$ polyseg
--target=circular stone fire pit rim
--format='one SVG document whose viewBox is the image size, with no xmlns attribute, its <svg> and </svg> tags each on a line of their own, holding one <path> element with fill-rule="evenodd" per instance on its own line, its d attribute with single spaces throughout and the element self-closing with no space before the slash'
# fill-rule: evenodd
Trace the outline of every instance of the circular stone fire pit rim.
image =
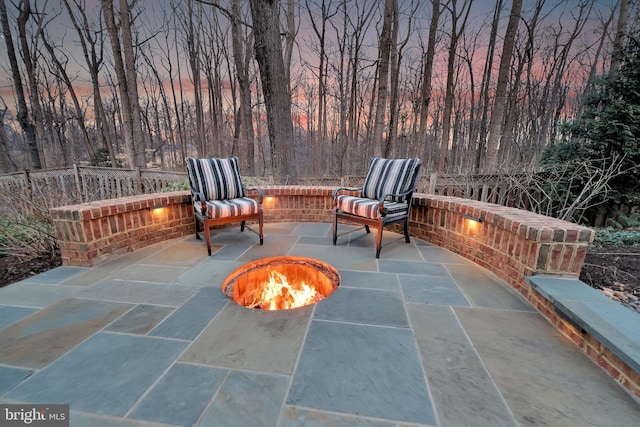
<svg viewBox="0 0 640 427">
<path fill-rule="evenodd" d="M 233 287 L 229 285 L 234 284 L 239 277 L 253 270 L 280 264 L 298 264 L 312 267 L 317 269 L 329 279 L 334 284 L 336 290 L 341 281 L 341 277 L 337 269 L 328 263 L 317 259 L 303 256 L 282 255 L 282 256 L 267 257 L 248 262 L 238 267 L 228 274 L 224 280 L 221 287 L 222 293 L 235 303 Z"/>
</svg>

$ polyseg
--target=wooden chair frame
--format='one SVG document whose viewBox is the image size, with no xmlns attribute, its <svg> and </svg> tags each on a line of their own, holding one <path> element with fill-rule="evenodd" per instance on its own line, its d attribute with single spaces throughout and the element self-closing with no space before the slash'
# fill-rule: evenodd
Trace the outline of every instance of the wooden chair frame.
<svg viewBox="0 0 640 427">
<path fill-rule="evenodd" d="M 406 243 L 410 243 L 409 226 L 409 218 L 415 189 L 421 165 L 418 164 L 411 179 L 410 189 L 405 192 L 397 194 L 384 194 L 378 199 L 378 210 L 381 216 L 377 219 L 360 216 L 347 212 L 341 211 L 337 206 L 337 197 L 344 192 L 362 195 L 363 187 L 354 188 L 340 187 L 335 189 L 333 193 L 334 202 L 333 217 L 333 245 L 336 245 L 338 236 L 337 231 L 338 220 L 340 219 L 345 221 L 363 225 L 367 233 L 370 233 L 370 227 L 377 228 L 376 247 L 376 258 L 379 258 L 382 244 L 382 236 L 384 227 L 399 222 L 404 222 L 404 235 Z M 407 201 L 407 211 L 402 215 L 387 216 L 384 201 L 402 198 Z M 363 199 L 370 200 L 375 199 L 368 199 L 363 197 Z"/>
<path fill-rule="evenodd" d="M 211 229 L 217 225 L 221 225 L 240 222 L 240 231 L 243 232 L 245 228 L 259 235 L 259 243 L 263 246 L 263 212 L 262 208 L 263 194 L 261 189 L 257 188 L 247 188 L 243 186 L 244 193 L 255 192 L 257 196 L 257 200 L 260 205 L 259 211 L 255 214 L 218 218 L 208 218 L 207 211 L 206 200 L 203 201 L 204 195 L 201 193 L 194 194 L 194 199 L 202 203 L 201 208 L 203 214 L 194 209 L 195 225 L 195 235 L 196 239 L 200 240 L 199 224 L 201 224 L 207 246 L 208 255 L 211 256 L 212 251 L 211 234 Z M 247 225 L 245 221 L 253 221 L 258 220 L 258 231 Z"/>
<path fill-rule="evenodd" d="M 192 196 L 195 222 L 195 233 L 196 239 L 201 239 L 200 232 L 204 233 L 207 246 L 208 256 L 212 254 L 211 243 L 211 230 L 214 226 L 240 222 L 240 231 L 244 231 L 245 227 L 258 234 L 261 246 L 263 242 L 263 212 L 262 208 L 263 194 L 261 188 L 247 188 L 242 184 L 238 166 L 238 159 L 235 157 L 227 159 L 206 159 L 186 158 L 190 188 Z M 246 221 L 258 221 L 258 232 L 246 225 Z M 218 217 L 214 216 L 219 206 L 223 215 Z M 209 212 L 209 204 L 215 205 L 216 209 Z M 251 204 L 251 209 L 244 209 L 246 204 Z M 257 204 L 257 209 L 253 202 L 247 199 L 254 199 Z M 228 205 L 218 205 L 218 202 L 228 203 Z M 228 214 L 245 211 L 236 215 Z M 202 224 L 202 231 L 199 229 Z M 207 197 L 211 197 L 210 201 Z"/>
</svg>

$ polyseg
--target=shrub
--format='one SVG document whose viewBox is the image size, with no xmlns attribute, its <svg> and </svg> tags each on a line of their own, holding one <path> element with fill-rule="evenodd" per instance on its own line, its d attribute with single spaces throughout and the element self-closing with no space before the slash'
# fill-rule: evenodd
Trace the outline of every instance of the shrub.
<svg viewBox="0 0 640 427">
<path fill-rule="evenodd" d="M 188 179 L 186 178 L 179 181 L 176 181 L 169 184 L 162 189 L 161 192 L 170 192 L 175 191 L 188 190 L 190 189 Z"/>
<path fill-rule="evenodd" d="M 52 223 L 45 217 L 26 217 L 18 215 L 16 216 L 6 216 L 0 217 L 0 256 L 15 255 L 27 258 L 38 256 L 44 254 L 58 252 L 58 247 Z"/>
<path fill-rule="evenodd" d="M 609 228 L 597 229 L 596 234 L 593 244 L 594 246 L 605 247 L 612 247 L 626 245 L 640 245 L 640 229 L 618 230 L 614 230 Z"/>
<path fill-rule="evenodd" d="M 45 254 L 58 253 L 59 250 L 52 221 L 47 209 L 25 200 L 21 195 L 2 190 L 0 194 L 0 256 L 13 255 L 25 258 L 31 258 Z"/>
</svg>

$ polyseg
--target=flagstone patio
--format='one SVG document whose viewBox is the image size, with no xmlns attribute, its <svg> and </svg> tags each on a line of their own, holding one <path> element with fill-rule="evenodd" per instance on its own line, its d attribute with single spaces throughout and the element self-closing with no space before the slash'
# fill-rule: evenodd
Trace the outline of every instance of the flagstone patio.
<svg viewBox="0 0 640 427">
<path fill-rule="evenodd" d="M 342 225 L 337 247 L 332 245 L 330 224 L 312 223 L 266 223 L 264 246 L 258 245 L 256 235 L 233 228 L 213 232 L 213 255 L 208 257 L 204 243 L 190 236 L 153 245 L 90 268 L 64 266 L 0 289 L 0 403 L 70 403 L 72 426 L 377 426 L 607 426 L 640 425 L 640 403 L 588 358 L 516 292 L 490 272 L 449 251 L 417 239 L 406 245 L 401 235 L 385 231 L 380 259 L 373 257 L 374 235 Z M 219 289 L 226 275 L 242 264 L 265 256 L 296 255 L 321 259 L 337 268 L 343 280 L 336 292 L 316 305 L 288 311 L 266 312 L 240 307 L 225 297 Z"/>
</svg>

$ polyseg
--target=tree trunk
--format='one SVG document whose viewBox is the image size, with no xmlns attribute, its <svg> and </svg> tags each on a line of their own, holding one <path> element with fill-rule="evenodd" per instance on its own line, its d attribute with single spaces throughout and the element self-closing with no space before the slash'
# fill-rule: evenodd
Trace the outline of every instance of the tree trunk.
<svg viewBox="0 0 640 427">
<path fill-rule="evenodd" d="M 251 107 L 251 93 L 249 73 L 249 49 L 251 45 L 250 37 L 244 40 L 240 19 L 241 8 L 240 0 L 232 0 L 231 9 L 231 20 L 232 46 L 237 78 L 238 78 L 240 109 L 238 116 L 240 123 L 240 161 L 244 174 L 251 176 L 255 176 L 255 145 L 253 127 L 253 119 Z"/>
<path fill-rule="evenodd" d="M 4 119 L 8 112 L 8 108 L 4 102 L 2 108 L 0 111 L 0 174 L 8 173 L 12 170 L 9 169 L 9 158 L 7 154 L 7 140 L 5 130 L 5 124 Z"/>
<path fill-rule="evenodd" d="M 514 141 L 518 138 L 514 131 L 517 118 L 520 112 L 518 109 L 518 104 L 525 66 L 531 67 L 531 56 L 535 41 L 534 34 L 537 28 L 539 20 L 541 16 L 545 0 L 537 0 L 532 17 L 527 20 L 527 27 L 528 33 L 524 49 L 524 57 L 519 58 L 519 62 L 512 73 L 513 79 L 512 88 L 510 92 L 505 123 L 501 135 L 501 148 L 499 151 L 499 158 L 511 165 L 514 169 L 524 165 L 523 149 L 521 147 L 518 158 L 515 158 L 512 148 L 516 148 L 515 144 L 509 144 L 509 147 L 503 147 L 509 141 Z M 506 152 L 506 157 L 501 156 L 501 152 Z"/>
<path fill-rule="evenodd" d="M 186 5 L 187 9 L 186 14 L 183 18 L 183 23 L 186 41 L 185 52 L 186 50 L 193 85 L 194 105 L 196 116 L 196 139 L 195 144 L 198 148 L 198 154 L 201 158 L 208 154 L 204 136 L 204 120 L 203 101 L 201 81 L 200 54 L 201 54 L 200 29 L 200 11 L 194 11 L 193 0 L 188 0 Z M 194 25 L 194 19 L 197 20 L 197 29 Z"/>
<path fill-rule="evenodd" d="M 420 97 L 420 120 L 418 136 L 420 140 L 420 158 L 426 162 L 427 152 L 428 154 L 426 133 L 431 93 L 432 79 L 437 30 L 440 14 L 440 0 L 432 0 L 432 13 L 428 35 L 427 50 L 425 56 Z"/>
<path fill-rule="evenodd" d="M 128 159 L 128 165 L 132 168 L 138 166 L 135 146 L 133 124 L 131 105 L 129 101 L 129 84 L 125 70 L 125 66 L 123 61 L 122 52 L 118 30 L 115 20 L 114 10 L 112 0 L 101 0 L 102 4 L 105 23 L 111 44 L 117 81 L 118 79 L 118 92 L 120 99 L 120 108 L 122 119 L 122 128 L 124 144 Z"/>
<path fill-rule="evenodd" d="M 279 183 L 297 184 L 295 145 L 291 114 L 291 94 L 283 59 L 279 28 L 279 0 L 250 0 L 255 40 L 254 44 L 256 60 L 259 66 L 263 93 L 267 115 L 267 123 L 271 149 L 271 158 L 274 176 Z"/>
<path fill-rule="evenodd" d="M 442 173 L 446 172 L 447 166 L 447 159 L 451 142 L 451 122 L 454 99 L 454 68 L 458 41 L 465 28 L 472 2 L 464 4 L 460 15 L 457 14 L 457 0 L 452 0 L 449 4 L 451 16 L 451 36 L 448 55 L 446 84 L 442 126 L 442 133 L 439 158 L 438 161 L 438 172 Z M 458 27 L 459 21 L 462 15 L 465 15 L 459 29 Z"/>
<path fill-rule="evenodd" d="M 389 56 L 390 82 L 389 95 L 389 117 L 387 135 L 383 150 L 383 157 L 389 158 L 394 156 L 394 151 L 396 148 L 396 143 L 398 120 L 398 113 L 397 109 L 398 101 L 398 86 L 400 81 L 399 76 L 401 57 L 397 44 L 398 40 L 398 4 L 397 0 L 392 0 L 393 4 L 394 12 L 392 16 L 391 29 L 391 36 L 389 45 L 390 49 Z M 410 31 L 410 19 L 409 21 L 409 33 Z"/>
<path fill-rule="evenodd" d="M 377 98 L 375 112 L 373 138 L 374 156 L 381 157 L 385 154 L 385 143 L 383 133 L 385 122 L 388 87 L 392 29 L 394 18 L 397 14 L 397 2 L 394 0 L 385 0 L 383 24 L 379 40 L 378 50 L 377 75 Z"/>
<path fill-rule="evenodd" d="M 503 0 L 498 0 L 495 5 L 488 45 L 484 70 L 481 85 L 480 102 L 482 106 L 481 115 L 477 138 L 477 145 L 475 161 L 475 170 L 478 171 L 481 169 L 481 164 L 485 151 L 486 145 L 487 119 L 489 115 L 490 97 L 490 92 L 489 90 L 493 73 L 493 60 L 495 51 L 498 28 L 503 4 Z"/>
<path fill-rule="evenodd" d="M 398 43 L 399 22 L 398 13 L 398 1 L 394 0 L 396 12 L 393 17 L 392 27 L 392 36 L 390 58 L 390 86 L 389 126 L 388 135 L 384 157 L 407 157 L 408 144 L 405 146 L 402 155 L 398 143 L 398 128 L 402 119 L 400 116 L 401 95 L 400 84 L 402 80 L 400 73 L 404 54 L 404 50 L 408 43 L 413 29 L 413 25 L 414 15 L 420 2 L 414 4 L 412 0 L 411 5 L 411 10 L 406 23 L 406 35 L 400 43 Z"/>
<path fill-rule="evenodd" d="M 328 7 L 324 0 L 320 1 L 321 14 L 320 19 L 316 19 L 312 14 L 308 0 L 305 3 L 309 16 L 309 20 L 313 30 L 318 40 L 319 47 L 318 60 L 319 61 L 317 79 L 317 131 L 313 133 L 311 142 L 314 148 L 314 154 L 316 161 L 313 169 L 316 174 L 321 174 L 323 169 L 324 163 L 329 159 L 324 158 L 323 153 L 326 150 L 325 143 L 327 127 L 326 122 L 326 104 L 325 71 L 326 47 L 325 43 L 327 22 L 329 18 L 328 11 Z M 315 22 L 319 20 L 319 25 Z"/>
<path fill-rule="evenodd" d="M 286 20 L 287 26 L 285 30 L 285 47 L 283 59 L 286 76 L 286 80 L 290 83 L 291 73 L 291 68 L 292 54 L 294 46 L 296 30 L 295 25 L 295 12 L 296 0 L 287 0 L 287 11 Z"/>
<path fill-rule="evenodd" d="M 128 84 L 127 100 L 131 107 L 131 113 L 132 137 L 134 143 L 133 147 L 135 151 L 135 165 L 138 167 L 146 167 L 146 161 L 144 135 L 142 130 L 141 113 L 139 100 L 136 65 L 134 51 L 134 44 L 131 26 L 133 22 L 133 16 L 128 0 L 119 0 L 120 11 L 120 22 L 122 33 L 122 45 L 124 56 L 125 73 Z"/>
<path fill-rule="evenodd" d="M 613 50 L 610 70 L 614 72 L 619 70 L 620 65 L 620 61 L 622 57 L 622 52 L 624 45 L 625 34 L 627 30 L 628 18 L 629 0 L 620 0 L 620 10 L 616 27 L 616 31 L 613 43 Z"/>
<path fill-rule="evenodd" d="M 37 141 L 37 136 L 35 127 L 30 119 L 18 63 L 8 19 L 5 0 L 0 0 L 0 20 L 7 49 L 7 53 L 11 69 L 17 101 L 17 111 L 16 118 L 25 134 L 27 145 L 27 150 L 32 168 L 41 170 L 42 166 L 40 159 L 40 154 Z M 24 20 L 23 26 L 25 24 L 30 10 L 28 0 L 25 4 L 25 9 L 20 12 L 19 20 Z"/>
<path fill-rule="evenodd" d="M 499 69 L 495 96 L 489 126 L 484 169 L 485 173 L 489 173 L 497 171 L 499 165 L 498 152 L 505 111 L 507 101 L 507 88 L 509 80 L 509 74 L 513 52 L 522 5 L 522 0 L 513 0 L 512 7 L 505 35 Z"/>
</svg>

